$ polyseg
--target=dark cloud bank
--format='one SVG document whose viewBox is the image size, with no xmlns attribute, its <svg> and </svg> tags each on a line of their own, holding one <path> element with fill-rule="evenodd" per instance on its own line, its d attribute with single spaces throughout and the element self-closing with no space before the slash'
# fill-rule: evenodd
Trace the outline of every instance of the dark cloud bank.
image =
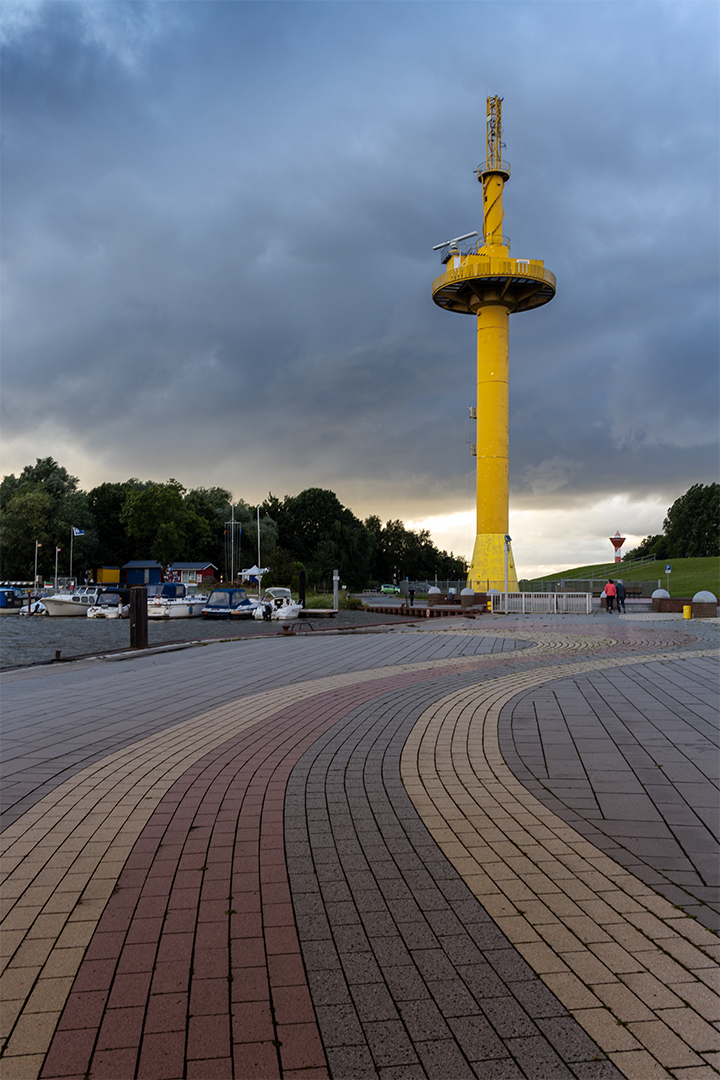
<svg viewBox="0 0 720 1080">
<path fill-rule="evenodd" d="M 3 16 L 3 245 L 4 249 L 3 436 L 12 469 L 48 452 L 78 470 L 85 485 L 132 475 L 229 486 L 245 500 L 327 485 L 358 511 L 420 517 L 470 506 L 467 406 L 474 401 L 474 324 L 434 307 L 429 290 L 441 267 L 431 245 L 481 225 L 480 189 L 472 171 L 484 155 L 485 96 L 503 94 L 506 152 L 513 168 L 504 206 L 514 256 L 541 257 L 559 279 L 553 304 L 511 321 L 511 438 L 513 506 L 563 509 L 619 492 L 671 501 L 694 482 L 712 482 L 717 472 L 718 8 L 714 3 L 271 3 L 119 3 L 6 4 Z"/>
</svg>

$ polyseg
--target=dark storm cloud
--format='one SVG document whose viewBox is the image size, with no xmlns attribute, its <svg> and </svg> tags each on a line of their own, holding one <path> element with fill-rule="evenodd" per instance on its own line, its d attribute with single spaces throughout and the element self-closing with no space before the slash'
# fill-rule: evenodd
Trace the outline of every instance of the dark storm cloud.
<svg viewBox="0 0 720 1080">
<path fill-rule="evenodd" d="M 513 171 L 504 206 L 515 257 L 540 257 L 558 276 L 558 296 L 548 308 L 511 319 L 511 451 L 513 496 L 520 506 L 549 506 L 619 491 L 678 494 L 693 482 L 713 480 L 717 458 L 717 9 L 714 4 L 518 3 L 366 4 L 280 3 L 126 4 L 10 4 L 4 14 L 4 437 L 10 453 L 37 434 L 38 455 L 73 445 L 92 482 L 135 475 L 228 485 L 245 498 L 371 480 L 418 498 L 468 502 L 468 406 L 474 403 L 474 323 L 433 307 L 430 282 L 442 270 L 431 245 L 481 225 L 480 189 L 472 170 L 484 156 L 485 96 L 504 93 L 505 140 Z"/>
</svg>

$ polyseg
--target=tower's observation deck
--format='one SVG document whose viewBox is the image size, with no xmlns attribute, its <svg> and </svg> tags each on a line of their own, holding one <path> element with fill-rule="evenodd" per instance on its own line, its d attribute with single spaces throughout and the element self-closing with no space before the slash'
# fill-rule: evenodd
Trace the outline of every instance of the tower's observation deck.
<svg viewBox="0 0 720 1080">
<path fill-rule="evenodd" d="M 471 566 L 468 572 L 468 585 L 478 591 L 504 585 L 516 590 L 517 578 L 508 534 L 509 514 L 509 315 L 538 308 L 553 299 L 556 289 L 556 277 L 544 267 L 543 260 L 510 258 L 508 238 L 503 234 L 503 190 L 511 169 L 501 156 L 502 146 L 501 98 L 493 97 L 487 99 L 487 158 L 476 171 L 483 190 L 483 234 L 474 251 L 461 251 L 458 242 L 477 235 L 477 231 L 440 245 L 447 270 L 432 283 L 433 302 L 449 311 L 477 317 L 477 428 L 476 447 L 477 469 L 477 530 Z"/>
<path fill-rule="evenodd" d="M 461 254 L 452 257 L 458 259 L 458 264 L 435 279 L 432 288 L 434 302 L 448 311 L 476 315 L 484 303 L 501 303 L 512 313 L 530 310 L 549 302 L 555 296 L 556 286 L 555 274 L 545 269 L 542 260 L 525 260 L 491 256 L 482 252 L 477 254 Z"/>
</svg>

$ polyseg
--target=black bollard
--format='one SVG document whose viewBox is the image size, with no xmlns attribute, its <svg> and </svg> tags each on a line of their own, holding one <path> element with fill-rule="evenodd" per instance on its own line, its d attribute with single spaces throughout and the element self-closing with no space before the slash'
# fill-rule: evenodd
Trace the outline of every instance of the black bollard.
<svg viewBox="0 0 720 1080">
<path fill-rule="evenodd" d="M 130 647 L 138 649 L 148 648 L 148 626 L 147 593 L 145 586 L 133 586 L 130 591 L 130 609 L 129 613 L 130 631 Z"/>
</svg>

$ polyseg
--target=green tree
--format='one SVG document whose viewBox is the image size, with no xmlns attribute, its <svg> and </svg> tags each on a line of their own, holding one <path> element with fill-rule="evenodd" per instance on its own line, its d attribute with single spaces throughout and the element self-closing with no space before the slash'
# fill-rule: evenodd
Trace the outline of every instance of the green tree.
<svg viewBox="0 0 720 1080">
<path fill-rule="evenodd" d="M 59 572 L 64 575 L 69 571 L 70 531 L 73 526 L 84 530 L 91 545 L 94 537 L 94 524 L 87 497 L 78 487 L 79 481 L 49 456 L 25 467 L 17 478 L 14 474 L 6 475 L 0 484 L 0 555 L 3 578 L 29 580 L 33 577 L 36 540 L 41 546 L 38 550 L 38 573 L 48 579 L 54 574 L 56 547 L 61 549 L 58 564 Z M 79 565 L 82 547 L 79 543 L 75 550 L 75 566 Z"/>
<path fill-rule="evenodd" d="M 171 478 L 165 483 L 151 483 L 146 486 L 128 491 L 120 515 L 128 536 L 134 538 L 144 553 L 144 557 L 150 557 L 159 561 L 164 568 L 179 559 L 184 550 L 189 513 L 184 503 L 185 488 L 175 479 Z"/>
<path fill-rule="evenodd" d="M 185 529 L 184 546 L 179 557 L 183 561 L 211 561 L 221 572 L 223 565 L 225 523 L 230 517 L 231 493 L 227 490 L 219 487 L 201 488 L 189 490 L 184 498 L 185 518 Z"/>
<path fill-rule="evenodd" d="M 709 485 L 695 484 L 676 500 L 668 510 L 663 523 L 663 533 L 648 536 L 635 548 L 625 553 L 624 562 L 652 554 L 659 560 L 670 558 L 699 557 L 720 554 L 720 484 L 713 483 Z"/>
<path fill-rule="evenodd" d="M 382 527 L 377 516 L 366 519 L 365 528 L 370 540 L 371 562 L 371 579 L 378 581 L 392 581 L 396 576 L 398 581 L 408 578 L 412 580 L 426 580 L 437 576 L 442 579 L 462 579 L 465 575 L 465 566 L 462 560 L 444 551 L 439 551 L 432 542 L 428 530 L 409 530 L 401 520 L 390 520 Z"/>
<path fill-rule="evenodd" d="M 623 557 L 623 561 L 630 561 L 650 555 L 654 555 L 659 559 L 666 558 L 668 546 L 666 537 L 662 534 L 654 534 L 644 538 L 642 542 L 635 548 L 628 551 Z"/>
<path fill-rule="evenodd" d="M 279 586 L 289 588 L 297 593 L 299 586 L 299 571 L 304 569 L 303 565 L 295 560 L 289 551 L 283 548 L 276 547 L 267 561 L 268 572 L 263 578 L 263 587 Z"/>
<path fill-rule="evenodd" d="M 310 488 L 293 497 L 287 495 L 282 502 L 271 494 L 262 506 L 275 521 L 278 528 L 278 544 L 289 551 L 295 559 L 307 567 L 309 583 L 314 584 L 320 579 L 327 578 L 327 568 L 338 570 L 343 581 L 355 587 L 365 585 L 369 568 L 368 541 L 364 525 L 329 489 Z"/>
<path fill-rule="evenodd" d="M 121 483 L 112 483 L 106 482 L 92 489 L 88 494 L 89 506 L 94 516 L 97 542 L 91 553 L 92 562 L 102 565 L 122 566 L 131 559 L 144 557 L 145 552 L 138 549 L 138 544 L 134 537 L 128 535 L 121 514 L 127 498 L 130 492 L 142 490 L 148 484 L 143 484 L 135 477 Z"/>
<path fill-rule="evenodd" d="M 663 524 L 663 528 L 669 549 L 665 557 L 678 558 L 689 556 L 694 557 L 720 554 L 720 484 L 714 483 L 709 485 L 695 484 L 669 508 Z"/>
</svg>

